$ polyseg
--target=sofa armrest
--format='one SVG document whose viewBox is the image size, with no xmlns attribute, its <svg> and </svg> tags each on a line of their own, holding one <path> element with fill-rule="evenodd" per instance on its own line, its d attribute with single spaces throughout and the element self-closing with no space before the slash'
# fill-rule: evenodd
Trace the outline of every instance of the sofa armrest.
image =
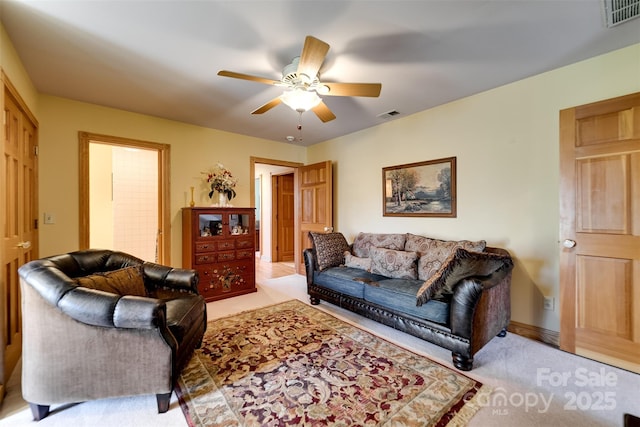
<svg viewBox="0 0 640 427">
<path fill-rule="evenodd" d="M 315 254 L 314 249 L 308 248 L 303 251 L 303 255 L 305 267 L 307 284 L 309 286 L 313 284 L 313 276 L 316 264 Z"/>
<path fill-rule="evenodd" d="M 199 294 L 197 286 L 199 281 L 199 277 L 196 270 L 190 269 L 174 268 L 150 262 L 144 262 L 143 267 L 145 285 L 153 290 L 163 288 L 167 288 L 182 291 L 186 291 L 195 294 Z"/>
<path fill-rule="evenodd" d="M 455 287 L 450 306 L 450 322 L 451 330 L 453 334 L 467 338 L 471 338 L 472 328 L 472 323 L 476 307 L 483 291 L 482 286 L 477 280 L 469 279 L 465 279 L 458 283 Z"/>
<path fill-rule="evenodd" d="M 510 295 L 511 271 L 499 271 L 486 278 L 471 278 L 460 281 L 455 287 L 451 302 L 450 313 L 450 322 L 452 333 L 467 338 L 487 342 L 504 328 L 506 328 L 510 319 Z"/>
</svg>

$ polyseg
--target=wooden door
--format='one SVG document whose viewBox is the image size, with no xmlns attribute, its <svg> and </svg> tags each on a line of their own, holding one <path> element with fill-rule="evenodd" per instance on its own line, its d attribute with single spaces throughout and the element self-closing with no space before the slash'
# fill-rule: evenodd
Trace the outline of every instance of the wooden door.
<svg viewBox="0 0 640 427">
<path fill-rule="evenodd" d="M 272 203 L 273 208 L 272 225 L 275 247 L 272 251 L 274 262 L 294 261 L 294 255 L 295 231 L 294 224 L 295 220 L 294 197 L 295 193 L 294 182 L 294 173 L 273 176 L 273 189 L 272 194 L 274 199 Z"/>
<path fill-rule="evenodd" d="M 300 230 L 298 243 L 299 253 L 296 253 L 296 272 L 300 273 L 304 271 L 302 255 L 302 251 L 312 246 L 308 236 L 309 232 L 327 232 L 333 230 L 332 193 L 332 167 L 331 160 L 310 165 L 306 165 L 299 168 L 298 173 L 299 185 L 298 189 L 300 208 Z"/>
<path fill-rule="evenodd" d="M 561 251 L 560 291 L 561 316 L 560 349 L 636 372 L 640 372 L 640 253 L 640 93 L 560 111 L 561 206 L 560 235 L 563 245 Z"/>
<path fill-rule="evenodd" d="M 1 332 L 2 342 L 2 371 L 0 377 L 0 388 L 6 383 L 21 355 L 22 336 L 21 331 L 21 305 L 19 281 L 17 268 L 38 255 L 37 209 L 37 123 L 35 119 L 21 103 L 17 94 L 5 79 L 4 106 L 5 137 L 3 147 L 4 157 L 0 173 L 3 180 L 3 191 L 0 191 L 3 209 L 1 214 L 4 224 L 1 256 L 0 279 Z M 0 396 L 4 396 L 4 391 L 0 389 Z"/>
</svg>

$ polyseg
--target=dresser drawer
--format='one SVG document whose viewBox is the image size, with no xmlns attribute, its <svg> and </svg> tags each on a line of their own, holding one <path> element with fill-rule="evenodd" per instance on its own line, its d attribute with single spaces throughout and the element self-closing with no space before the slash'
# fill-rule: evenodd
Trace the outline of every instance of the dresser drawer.
<svg viewBox="0 0 640 427">
<path fill-rule="evenodd" d="M 246 239 L 248 238 L 240 238 L 236 240 L 236 248 L 241 249 L 252 248 L 254 243 L 252 238 Z"/>
<path fill-rule="evenodd" d="M 234 251 L 228 251 L 224 252 L 218 252 L 217 255 L 217 262 L 232 261 L 236 259 L 236 252 Z"/>
<path fill-rule="evenodd" d="M 203 253 L 201 254 L 196 254 L 195 259 L 195 264 L 209 264 L 214 263 L 216 262 L 218 258 L 216 253 Z"/>
<path fill-rule="evenodd" d="M 207 241 L 203 241 L 201 242 L 196 242 L 195 245 L 195 252 L 210 252 L 215 250 L 216 248 L 215 242 Z"/>
<path fill-rule="evenodd" d="M 222 240 L 217 242 L 216 241 L 217 246 L 217 250 L 222 251 L 228 250 L 235 249 L 235 244 L 234 240 Z"/>
<path fill-rule="evenodd" d="M 255 252 L 251 249 L 246 249 L 244 250 L 237 250 L 236 253 L 236 259 L 240 260 L 241 259 L 246 259 L 250 258 L 255 257 Z"/>
</svg>

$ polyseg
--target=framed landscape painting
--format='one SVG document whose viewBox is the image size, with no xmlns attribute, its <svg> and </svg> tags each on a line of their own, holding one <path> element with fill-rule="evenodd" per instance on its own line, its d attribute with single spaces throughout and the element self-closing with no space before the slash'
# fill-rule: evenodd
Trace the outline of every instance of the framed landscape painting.
<svg viewBox="0 0 640 427">
<path fill-rule="evenodd" d="M 383 185 L 383 216 L 449 217 L 456 217 L 456 157 L 449 157 L 440 159 L 382 168 Z"/>
</svg>

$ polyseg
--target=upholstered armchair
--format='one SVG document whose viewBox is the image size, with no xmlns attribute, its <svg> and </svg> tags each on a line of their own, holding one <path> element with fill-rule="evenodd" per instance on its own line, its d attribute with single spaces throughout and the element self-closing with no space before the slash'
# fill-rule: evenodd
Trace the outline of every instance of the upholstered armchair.
<svg viewBox="0 0 640 427">
<path fill-rule="evenodd" d="M 171 395 L 179 373 L 201 342 L 206 326 L 206 304 L 197 291 L 198 274 L 193 270 L 178 269 L 143 261 L 125 253 L 106 250 L 85 250 L 32 261 L 19 268 L 22 294 L 23 329 L 22 382 L 23 397 L 30 405 L 35 421 L 48 416 L 50 405 L 143 394 L 156 394 L 159 413 L 167 412 Z"/>
</svg>

